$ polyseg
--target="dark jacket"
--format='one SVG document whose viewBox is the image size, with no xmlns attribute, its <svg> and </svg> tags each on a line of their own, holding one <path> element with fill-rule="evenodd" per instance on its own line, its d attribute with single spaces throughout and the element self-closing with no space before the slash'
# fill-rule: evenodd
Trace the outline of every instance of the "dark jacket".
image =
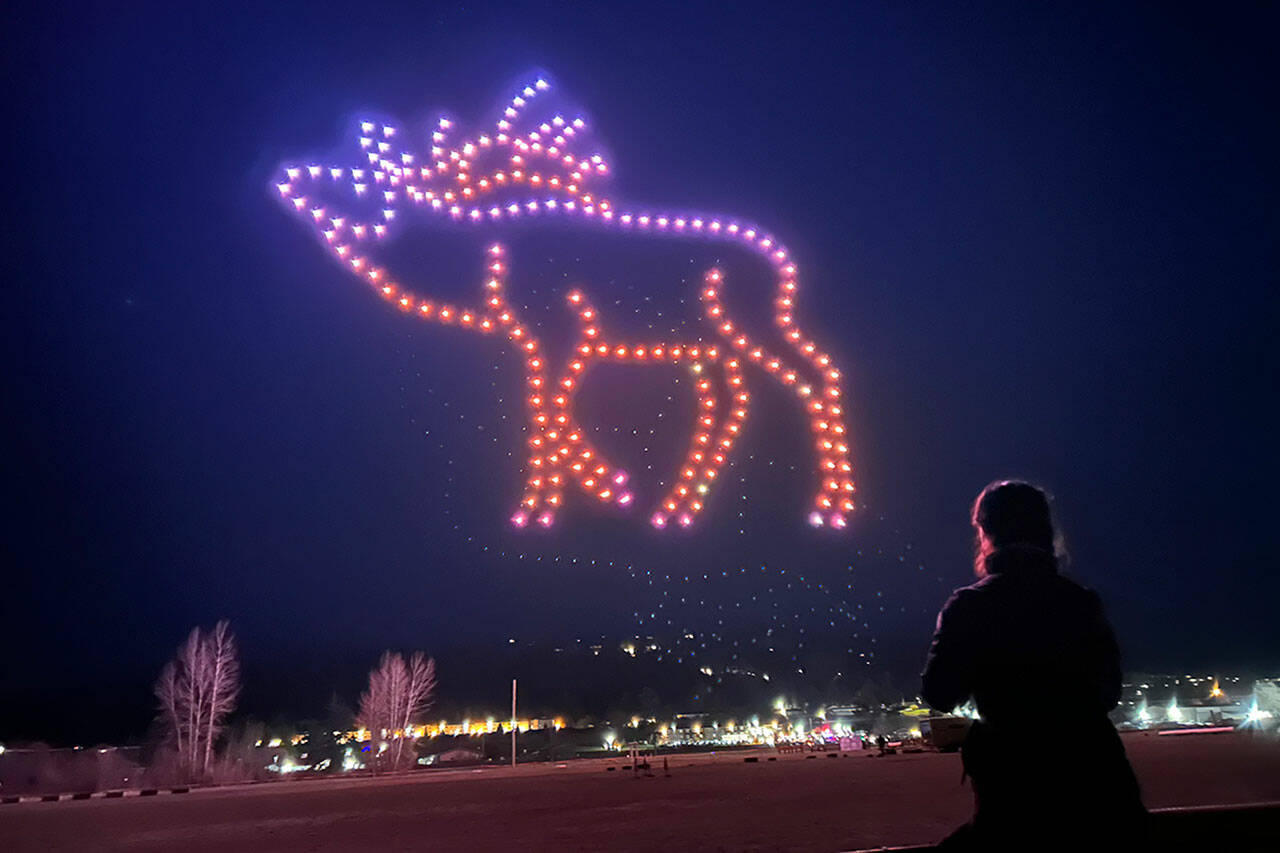
<svg viewBox="0 0 1280 853">
<path fill-rule="evenodd" d="M 1104 840 L 1139 838 L 1144 814 L 1137 785 L 1119 737 L 1106 715 L 1119 701 L 1121 678 L 1118 648 L 1097 594 L 1058 574 L 1055 557 L 1040 548 L 1016 547 L 999 550 L 987 560 L 988 577 L 956 591 L 941 611 L 923 675 L 923 698 L 933 708 L 946 712 L 972 698 L 982 719 L 974 723 L 963 747 L 963 766 L 973 785 L 976 801 L 975 820 L 950 838 L 944 849 L 1088 849 Z"/>
<path fill-rule="evenodd" d="M 1050 715 L 1059 722 L 1079 721 L 1104 715 L 1120 701 L 1121 676 L 1118 648 L 1097 594 L 1060 575 L 1052 555 L 1038 548 L 1016 547 L 998 551 L 987 560 L 988 577 L 955 592 L 940 613 L 923 676 L 923 698 L 932 708 L 948 712 L 972 697 L 982 718 L 995 727 L 1020 727 L 1037 716 Z"/>
</svg>

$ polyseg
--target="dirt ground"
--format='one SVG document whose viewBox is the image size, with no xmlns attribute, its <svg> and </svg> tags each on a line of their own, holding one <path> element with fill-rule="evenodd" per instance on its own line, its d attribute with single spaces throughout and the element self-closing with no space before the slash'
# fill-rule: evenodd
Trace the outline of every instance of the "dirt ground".
<svg viewBox="0 0 1280 853">
<path fill-rule="evenodd" d="M 616 761 L 585 761 L 517 768 L 428 772 L 392 779 L 297 781 L 146 798 L 9 805 L 0 807 L 0 849 L 8 851 L 241 851 L 470 850 L 643 851 L 828 851 L 934 842 L 967 818 L 971 805 L 969 789 L 961 786 L 959 756 L 933 753 L 877 757 L 856 753 L 838 757 L 786 755 L 769 762 L 772 751 L 672 758 L 671 775 L 635 778 Z M 1150 807 L 1280 801 L 1280 743 L 1227 734 L 1173 737 L 1127 736 L 1125 742 Z"/>
</svg>

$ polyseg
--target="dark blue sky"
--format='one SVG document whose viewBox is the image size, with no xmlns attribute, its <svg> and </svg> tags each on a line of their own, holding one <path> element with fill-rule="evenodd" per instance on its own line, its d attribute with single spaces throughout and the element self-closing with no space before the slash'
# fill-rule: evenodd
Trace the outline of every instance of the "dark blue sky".
<svg viewBox="0 0 1280 853">
<path fill-rule="evenodd" d="M 843 584 L 859 546 L 884 539 L 923 566 L 868 567 L 847 601 L 877 592 L 894 603 L 875 630 L 903 661 L 918 658 L 944 590 L 968 582 L 967 502 L 994 476 L 1030 476 L 1055 492 L 1077 576 L 1102 592 L 1134 666 L 1280 665 L 1274 542 L 1277 214 L 1274 14 L 1260 4 L 1182 10 L 1121 4 L 835 4 L 827 11 L 796 4 L 322 4 L 230 4 L 18 4 L 7 7 L 4 64 L 9 86 L 5 304 L 3 685 L 7 691 L 147 679 L 191 625 L 231 617 L 251 658 L 264 668 L 400 645 L 432 648 L 471 639 L 631 632 L 656 593 L 628 585 L 623 565 L 698 572 L 767 563 Z M 773 227 L 809 271 L 799 316 L 845 368 L 863 511 L 841 538 L 803 525 L 806 453 L 783 397 L 750 426 L 734 476 L 694 533 L 664 537 L 577 504 L 551 536 L 509 532 L 504 521 L 518 493 L 518 433 L 497 418 L 519 372 L 500 349 L 400 319 L 344 274 L 268 193 L 275 167 L 300 155 L 342 151 L 352 119 L 368 109 L 419 126 L 443 109 L 465 122 L 485 122 L 532 70 L 544 72 L 589 115 L 614 166 L 611 196 L 677 208 L 731 212 Z M 513 289 L 542 308 L 569 274 L 625 308 L 649 291 L 673 297 L 706 251 L 633 257 L 606 240 L 530 229 L 513 235 Z M 426 228 L 404 237 L 407 262 L 467 284 L 482 238 Z M 654 406 L 593 391 L 602 433 L 653 413 L 670 389 L 653 379 Z"/>
</svg>

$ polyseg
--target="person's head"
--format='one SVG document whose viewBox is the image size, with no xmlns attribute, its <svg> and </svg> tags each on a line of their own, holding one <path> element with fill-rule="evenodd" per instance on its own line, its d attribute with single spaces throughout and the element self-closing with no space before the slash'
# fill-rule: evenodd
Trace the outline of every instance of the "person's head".
<svg viewBox="0 0 1280 853">
<path fill-rule="evenodd" d="M 979 495 L 972 506 L 971 520 L 977 535 L 975 559 L 975 573 L 980 577 L 987 575 L 987 559 L 998 550 L 1013 547 L 1031 548 L 1045 552 L 1052 557 L 1055 552 L 1055 532 L 1048 497 L 1042 489 L 1027 482 L 1012 480 L 991 482 Z"/>
</svg>

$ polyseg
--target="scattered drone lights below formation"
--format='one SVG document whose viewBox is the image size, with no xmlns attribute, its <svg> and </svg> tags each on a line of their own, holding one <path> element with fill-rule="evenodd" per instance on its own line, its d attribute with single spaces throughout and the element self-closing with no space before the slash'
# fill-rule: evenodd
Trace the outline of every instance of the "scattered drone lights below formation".
<svg viewBox="0 0 1280 853">
<path fill-rule="evenodd" d="M 807 518 L 814 527 L 845 528 L 855 493 L 838 371 L 829 356 L 798 327 L 794 314 L 799 274 L 786 248 L 760 227 L 731 218 L 628 211 L 591 192 L 591 185 L 610 170 L 601 154 L 579 155 L 575 150 L 587 123 L 558 115 L 527 128 L 522 120 L 526 106 L 550 86 L 541 78 L 514 97 L 492 131 L 451 146 L 452 121 L 443 117 L 435 124 L 427 153 L 392 149 L 399 130 L 391 124 L 360 122 L 359 145 L 365 160 L 358 166 L 287 166 L 276 187 L 283 201 L 316 228 L 334 257 L 405 314 L 486 334 L 501 334 L 524 360 L 529 434 L 524 494 L 511 522 L 517 527 L 551 527 L 570 484 L 602 503 L 627 508 L 635 502 L 626 471 L 609 462 L 587 440 L 571 404 L 584 372 L 595 362 L 684 365 L 694 374 L 700 415 L 676 480 L 648 518 L 654 528 L 691 527 L 744 427 L 750 401 L 743 366 L 751 364 L 796 395 L 809 416 L 819 484 Z M 548 214 L 577 219 L 629 233 L 697 237 L 744 247 L 762 257 L 774 272 L 777 290 L 773 317 L 792 353 L 777 353 L 749 337 L 720 299 L 725 277 L 714 268 L 706 274 L 701 295 L 704 315 L 722 343 L 653 341 L 639 343 L 614 340 L 603 331 L 598 313 L 580 289 L 568 294 L 569 307 L 578 317 L 578 341 L 564 372 L 552 379 L 539 339 L 504 297 L 506 261 L 501 245 L 490 246 L 483 304 L 462 308 L 414 295 L 399 284 L 362 248 L 385 240 L 407 212 L 429 211 L 459 222 L 499 223 Z M 318 190 L 349 187 L 356 199 L 377 199 L 382 208 L 373 221 L 359 221 L 312 199 Z"/>
</svg>

